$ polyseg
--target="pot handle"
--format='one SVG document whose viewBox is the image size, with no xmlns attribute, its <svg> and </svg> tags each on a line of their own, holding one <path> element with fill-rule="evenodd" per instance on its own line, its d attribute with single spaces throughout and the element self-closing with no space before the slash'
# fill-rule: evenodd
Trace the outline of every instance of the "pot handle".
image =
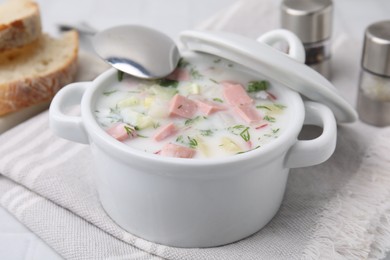
<svg viewBox="0 0 390 260">
<path fill-rule="evenodd" d="M 273 30 L 268 32 L 257 38 L 257 42 L 258 41 L 271 46 L 278 42 L 285 41 L 288 43 L 288 52 L 287 54 L 294 59 L 301 63 L 305 63 L 305 50 L 303 45 L 299 38 L 293 33 L 290 31 L 283 29 L 276 29 L 278 30 Z"/>
<path fill-rule="evenodd" d="M 305 110 L 305 118 L 304 125 L 315 125 L 323 128 L 322 134 L 317 138 L 310 140 L 299 140 L 291 147 L 287 153 L 284 164 L 286 168 L 292 168 L 305 167 L 319 164 L 327 160 L 333 153 L 336 147 L 337 133 L 337 128 L 335 118 L 331 110 L 327 107 L 319 103 L 308 101 L 304 102 Z"/>
<path fill-rule="evenodd" d="M 68 140 L 85 144 L 88 144 L 89 142 L 88 136 L 83 124 L 81 116 L 74 116 L 66 114 L 65 111 L 68 110 L 77 105 L 80 105 L 81 101 L 83 95 L 90 83 L 91 82 L 76 82 L 68 85 L 62 88 L 55 96 L 50 106 L 49 112 L 49 116 L 50 128 L 56 135 Z"/>
</svg>

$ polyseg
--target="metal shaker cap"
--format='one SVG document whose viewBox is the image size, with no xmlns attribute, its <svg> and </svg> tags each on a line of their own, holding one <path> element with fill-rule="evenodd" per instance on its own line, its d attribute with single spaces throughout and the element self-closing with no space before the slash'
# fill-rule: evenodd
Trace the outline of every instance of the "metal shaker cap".
<svg viewBox="0 0 390 260">
<path fill-rule="evenodd" d="M 331 36 L 332 28 L 332 15 L 333 7 L 332 0 L 284 0 L 281 6 L 281 22 L 282 27 L 293 32 L 300 38 L 303 43 L 311 43 L 325 40 Z"/>
<path fill-rule="evenodd" d="M 374 73 L 390 77 L 390 21 L 382 21 L 373 24 L 368 27 L 365 32 L 365 36 L 364 43 L 362 59 L 362 66 L 367 70 Z"/>
</svg>

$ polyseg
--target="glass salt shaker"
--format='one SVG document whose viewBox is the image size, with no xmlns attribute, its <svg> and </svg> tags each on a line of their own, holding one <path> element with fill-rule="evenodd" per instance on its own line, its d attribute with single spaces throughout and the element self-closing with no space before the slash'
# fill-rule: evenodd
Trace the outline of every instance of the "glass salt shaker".
<svg viewBox="0 0 390 260">
<path fill-rule="evenodd" d="M 305 63 L 327 78 L 330 79 L 331 36 L 332 28 L 333 4 L 331 0 L 283 0 L 281 7 L 281 24 L 282 28 L 292 31 L 300 38 L 304 46 L 306 54 L 306 59 Z"/>
<path fill-rule="evenodd" d="M 390 20 L 388 21 L 383 21 L 372 24 L 365 30 L 364 41 L 361 64 L 362 67 L 360 75 L 358 95 L 357 106 L 357 110 L 362 121 L 375 126 L 385 126 L 390 125 Z"/>
</svg>

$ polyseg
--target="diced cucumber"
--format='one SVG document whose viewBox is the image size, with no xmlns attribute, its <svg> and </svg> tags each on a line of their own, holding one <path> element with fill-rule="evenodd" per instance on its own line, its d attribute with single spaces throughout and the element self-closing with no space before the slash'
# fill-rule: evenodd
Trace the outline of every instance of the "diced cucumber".
<svg viewBox="0 0 390 260">
<path fill-rule="evenodd" d="M 226 151 L 230 152 L 235 153 L 241 152 L 242 150 L 234 141 L 227 137 L 222 137 L 221 142 L 221 143 L 220 147 Z"/>
<path fill-rule="evenodd" d="M 153 85 L 150 89 L 152 93 L 156 95 L 158 98 L 165 99 L 170 99 L 178 92 L 177 89 L 169 87 L 162 87 L 157 85 Z"/>
<path fill-rule="evenodd" d="M 146 97 L 144 100 L 144 107 L 149 108 L 153 103 L 155 99 L 155 97 Z"/>
<path fill-rule="evenodd" d="M 185 85 L 181 87 L 180 88 L 180 94 L 186 96 L 191 94 L 195 94 L 196 95 L 200 94 L 201 90 L 199 85 L 195 83 L 193 83 L 191 84 Z"/>
<path fill-rule="evenodd" d="M 153 119 L 151 116 L 145 115 L 142 114 L 134 111 L 129 108 L 126 108 L 122 109 L 121 113 L 124 122 L 129 124 L 140 129 L 151 127 L 154 125 Z"/>
<path fill-rule="evenodd" d="M 132 96 L 128 98 L 120 101 L 118 103 L 118 107 L 122 108 L 125 107 L 137 105 L 139 104 L 139 99 L 136 97 Z"/>
<path fill-rule="evenodd" d="M 201 137 L 197 136 L 196 138 L 198 146 L 197 144 L 197 146 L 201 152 L 204 156 L 209 157 L 210 155 L 210 151 L 207 145 L 202 139 Z"/>
<path fill-rule="evenodd" d="M 140 129 L 144 129 L 150 127 L 152 127 L 154 125 L 154 121 L 153 121 L 152 117 L 139 114 L 137 121 L 137 125 L 136 126 Z"/>
<path fill-rule="evenodd" d="M 200 94 L 200 86 L 198 84 L 194 83 L 192 84 L 191 85 L 191 93 L 194 94 Z"/>
</svg>

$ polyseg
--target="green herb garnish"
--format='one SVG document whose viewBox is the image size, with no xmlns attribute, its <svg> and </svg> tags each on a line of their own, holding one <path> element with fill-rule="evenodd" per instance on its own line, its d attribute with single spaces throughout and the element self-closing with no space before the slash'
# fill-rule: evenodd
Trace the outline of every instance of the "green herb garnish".
<svg viewBox="0 0 390 260">
<path fill-rule="evenodd" d="M 120 112 L 118 105 L 114 106 L 116 107 L 110 107 L 109 110 L 110 108 L 110 113 L 115 114 L 119 114 Z"/>
<path fill-rule="evenodd" d="M 203 78 L 202 77 L 202 76 L 199 72 L 199 71 L 194 68 L 192 68 L 190 69 L 190 73 L 192 77 L 192 78 L 197 79 Z"/>
<path fill-rule="evenodd" d="M 265 115 L 263 119 L 269 122 L 274 123 L 276 120 L 274 117 L 266 115 L 266 117 Z"/>
<path fill-rule="evenodd" d="M 205 130 L 199 130 L 201 135 L 204 136 L 212 136 L 213 135 L 213 131 L 209 129 Z"/>
<path fill-rule="evenodd" d="M 128 136 L 133 136 L 135 129 L 134 127 L 127 125 L 125 125 L 124 128 L 125 129 Z"/>
<path fill-rule="evenodd" d="M 250 139 L 250 135 L 248 129 L 249 131 L 249 127 L 248 127 L 244 129 L 240 134 L 240 135 L 247 143 Z"/>
<path fill-rule="evenodd" d="M 171 87 L 176 88 L 178 86 L 179 82 L 177 80 L 173 80 L 164 78 L 165 79 L 159 79 L 157 82 L 160 86 L 165 87 Z"/>
<path fill-rule="evenodd" d="M 194 138 L 192 138 L 188 136 L 187 137 L 189 141 L 189 145 L 191 148 L 195 148 L 198 144 L 197 140 Z"/>
<path fill-rule="evenodd" d="M 180 143 L 190 147 L 190 148 L 194 148 L 198 146 L 198 143 L 196 139 L 194 138 L 189 137 L 191 136 L 187 136 L 187 139 L 183 139 L 185 138 L 181 135 L 177 137 L 176 140 L 177 143 Z"/>
<path fill-rule="evenodd" d="M 109 91 L 103 92 L 103 95 L 108 96 L 118 91 L 116 90 L 111 90 L 113 91 Z"/>
<path fill-rule="evenodd" d="M 207 119 L 207 117 L 204 117 L 198 116 L 192 119 L 187 119 L 184 124 L 186 126 L 192 125 L 193 124 L 203 118 L 203 119 Z"/>
<path fill-rule="evenodd" d="M 209 80 L 217 84 L 219 84 L 219 82 L 214 79 L 210 78 L 209 79 Z"/>
<path fill-rule="evenodd" d="M 228 64 L 228 67 L 231 67 L 229 68 L 233 67 L 233 64 Z"/>
<path fill-rule="evenodd" d="M 261 109 L 265 109 L 271 111 L 271 109 L 269 107 L 260 105 L 258 106 L 256 106 L 256 108 Z"/>
<path fill-rule="evenodd" d="M 239 135 L 247 142 L 250 140 L 249 127 L 247 127 L 243 125 L 236 125 L 232 127 L 229 127 L 228 129 L 232 134 Z"/>
<path fill-rule="evenodd" d="M 153 124 L 154 129 L 158 129 L 156 128 L 160 127 L 160 123 L 158 122 Z"/>
<path fill-rule="evenodd" d="M 252 149 L 246 151 L 242 151 L 235 154 L 242 154 L 247 152 L 252 151 L 259 148 L 260 146 L 260 145 Z"/>
<path fill-rule="evenodd" d="M 282 110 L 286 108 L 287 107 L 281 104 L 274 104 L 274 106 Z"/>
<path fill-rule="evenodd" d="M 120 110 L 117 104 L 115 107 L 110 107 L 110 115 L 106 117 L 111 119 L 111 123 L 118 122 L 123 122 L 123 119 L 121 113 L 120 115 Z"/>
<path fill-rule="evenodd" d="M 185 58 L 180 58 L 180 59 L 177 66 L 179 68 L 184 68 L 189 65 L 189 62 L 184 59 Z"/>
<path fill-rule="evenodd" d="M 278 129 L 272 129 L 272 131 L 275 135 L 278 131 L 279 133 L 280 128 L 276 128 Z"/>
<path fill-rule="evenodd" d="M 176 139 L 176 142 L 181 143 L 183 143 L 184 142 L 183 137 L 181 134 L 180 137 L 179 135 Z"/>
<path fill-rule="evenodd" d="M 244 125 L 236 125 L 232 127 L 229 127 L 228 130 L 229 131 L 233 134 L 238 135 L 242 132 L 242 130 L 246 128 Z"/>
<path fill-rule="evenodd" d="M 221 62 L 221 60 L 219 57 L 218 59 L 216 59 L 212 62 L 217 63 Z"/>
<path fill-rule="evenodd" d="M 137 137 L 144 138 L 148 138 L 148 137 L 143 135 L 137 134 Z"/>
<path fill-rule="evenodd" d="M 248 84 L 247 92 L 249 93 L 256 92 L 264 90 L 267 90 L 269 86 L 269 82 L 264 80 L 262 81 L 250 81 Z"/>
<path fill-rule="evenodd" d="M 123 79 L 124 77 L 124 72 L 119 70 L 117 70 L 117 78 L 120 83 Z"/>
<path fill-rule="evenodd" d="M 218 102 L 223 103 L 223 100 L 219 98 L 213 98 L 213 102 L 214 101 Z"/>
</svg>

